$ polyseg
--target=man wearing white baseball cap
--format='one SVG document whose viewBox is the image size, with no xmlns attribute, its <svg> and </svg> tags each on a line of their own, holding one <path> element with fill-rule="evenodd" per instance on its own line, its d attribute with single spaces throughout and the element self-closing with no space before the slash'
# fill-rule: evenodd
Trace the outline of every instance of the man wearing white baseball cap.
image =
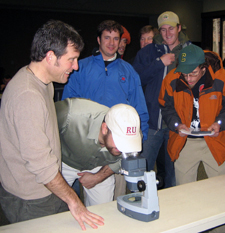
<svg viewBox="0 0 225 233">
<path fill-rule="evenodd" d="M 140 131 L 140 122 L 139 117 L 135 109 L 132 107 L 128 105 L 122 104 L 117 104 L 110 108 L 110 109 L 107 113 L 105 118 L 105 122 L 108 128 L 111 132 L 112 133 L 112 137 L 116 146 L 119 151 L 127 153 L 132 152 L 137 152 L 141 151 L 141 143 L 142 137 Z"/>
<path fill-rule="evenodd" d="M 183 48 L 190 44 L 189 40 L 186 34 L 181 31 L 181 26 L 179 18 L 174 12 L 167 11 L 158 16 L 158 26 L 160 34 L 154 36 L 152 44 L 147 45 L 138 52 L 133 64 L 133 66 L 140 76 L 141 82 L 145 90 L 145 97 L 149 115 L 149 124 L 148 139 L 144 142 L 142 155 L 147 159 L 147 170 L 149 171 L 154 169 L 155 163 L 157 159 L 157 174 L 163 178 L 164 182 L 164 189 L 175 185 L 175 178 L 174 165 L 169 156 L 167 149 L 167 144 L 169 137 L 169 130 L 165 123 L 162 120 L 161 112 L 158 101 L 158 98 L 162 82 L 167 73 L 176 66 L 176 61 L 182 48 Z"/>
<path fill-rule="evenodd" d="M 121 162 L 121 152 L 140 152 L 142 148 L 142 135 L 140 127 L 140 119 L 136 110 L 131 106 L 124 104 L 117 104 L 110 108 L 90 100 L 77 98 L 69 98 L 55 103 L 56 109 L 61 143 L 62 151 L 62 174 L 71 187 L 75 180 L 78 178 L 84 189 L 85 205 L 87 206 L 105 203 L 113 200 L 113 196 L 115 183 L 114 173 L 119 173 Z"/>
</svg>

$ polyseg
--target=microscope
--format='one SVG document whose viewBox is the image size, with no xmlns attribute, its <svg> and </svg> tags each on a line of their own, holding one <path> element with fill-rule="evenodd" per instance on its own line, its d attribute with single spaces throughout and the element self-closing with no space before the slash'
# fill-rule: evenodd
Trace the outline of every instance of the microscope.
<svg viewBox="0 0 225 233">
<path fill-rule="evenodd" d="M 117 207 L 120 212 L 132 218 L 142 221 L 147 222 L 155 220 L 159 218 L 159 206 L 157 192 L 157 185 L 158 181 L 156 180 L 156 176 L 154 171 L 146 172 L 146 158 L 139 156 L 139 152 L 134 152 L 132 153 L 122 153 L 121 168 L 121 174 L 123 174 L 127 183 L 127 186 L 131 193 L 126 195 L 120 196 L 117 199 Z"/>
</svg>

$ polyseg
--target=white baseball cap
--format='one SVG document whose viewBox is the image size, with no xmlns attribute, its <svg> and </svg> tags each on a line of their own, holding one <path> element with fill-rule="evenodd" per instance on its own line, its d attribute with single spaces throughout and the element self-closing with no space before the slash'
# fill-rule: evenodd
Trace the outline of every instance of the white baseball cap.
<svg viewBox="0 0 225 233">
<path fill-rule="evenodd" d="M 124 104 L 117 104 L 110 108 L 106 115 L 105 120 L 106 123 L 108 127 L 111 131 L 112 133 L 112 137 L 116 146 L 118 150 L 125 153 L 134 152 L 138 152 L 142 150 L 142 135 L 140 127 L 140 120 L 139 116 L 137 112 L 132 106 Z"/>
</svg>

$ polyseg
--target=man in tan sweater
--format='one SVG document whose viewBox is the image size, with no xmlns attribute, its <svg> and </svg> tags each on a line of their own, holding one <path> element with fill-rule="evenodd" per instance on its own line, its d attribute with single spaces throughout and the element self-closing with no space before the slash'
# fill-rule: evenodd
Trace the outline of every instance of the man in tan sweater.
<svg viewBox="0 0 225 233">
<path fill-rule="evenodd" d="M 63 83 L 67 82 L 69 76 L 72 71 L 78 69 L 78 58 L 83 48 L 83 41 L 79 34 L 70 26 L 60 21 L 56 21 L 52 20 L 43 25 L 36 33 L 33 40 L 31 50 L 31 63 L 19 70 L 8 85 L 2 97 L 0 117 L 0 202 L 6 216 L 11 223 L 49 215 L 68 210 L 68 207 L 74 217 L 79 223 L 82 229 L 85 230 L 84 222 L 97 229 L 96 224 L 103 225 L 103 218 L 92 213 L 86 209 L 73 190 L 66 182 L 61 174 L 61 150 L 55 108 L 53 100 L 53 82 Z"/>
</svg>

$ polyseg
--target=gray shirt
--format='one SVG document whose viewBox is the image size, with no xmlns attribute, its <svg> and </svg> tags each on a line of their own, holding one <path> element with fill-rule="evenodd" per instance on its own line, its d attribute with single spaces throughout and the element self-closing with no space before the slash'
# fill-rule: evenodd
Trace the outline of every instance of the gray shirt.
<svg viewBox="0 0 225 233">
<path fill-rule="evenodd" d="M 96 102 L 87 99 L 75 98 L 68 98 L 66 99 L 55 103 L 58 121 L 59 130 L 62 149 L 62 161 L 66 164 L 72 167 L 81 171 L 86 170 L 90 170 L 98 166 L 102 166 L 107 165 L 116 173 L 118 173 L 121 164 L 120 163 L 121 157 L 111 155 L 106 148 L 101 146 L 98 141 L 99 132 L 105 115 L 109 108 Z"/>
</svg>

